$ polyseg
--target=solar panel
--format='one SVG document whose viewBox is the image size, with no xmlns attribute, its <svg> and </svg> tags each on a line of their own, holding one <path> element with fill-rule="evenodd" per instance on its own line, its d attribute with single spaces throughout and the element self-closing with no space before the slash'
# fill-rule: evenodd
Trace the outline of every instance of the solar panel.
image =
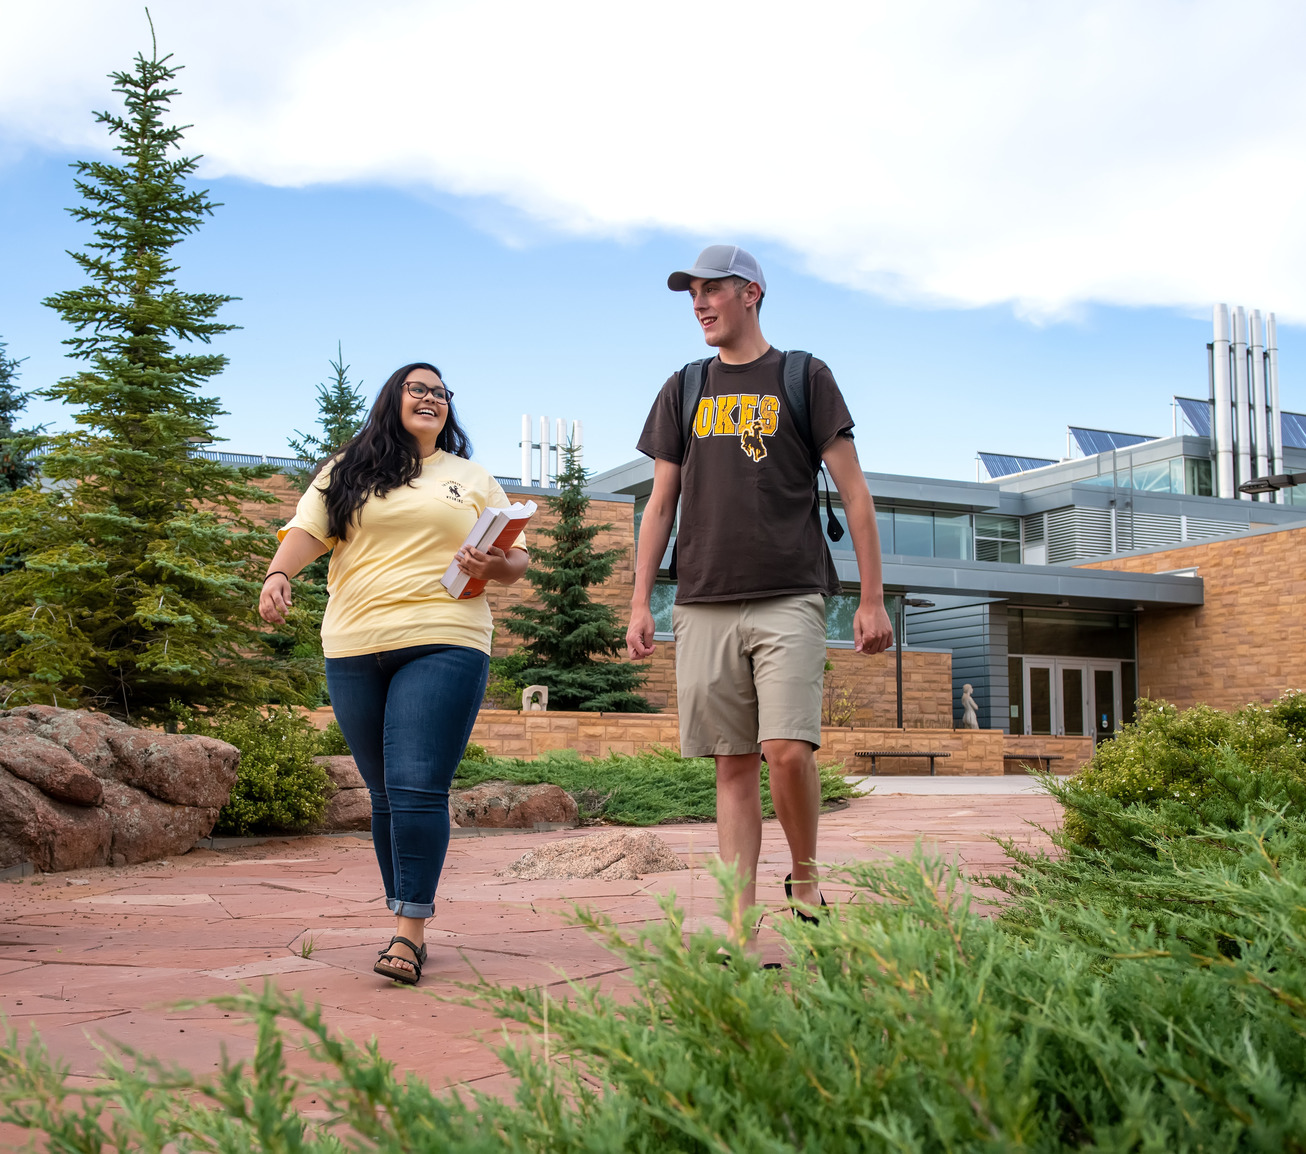
<svg viewBox="0 0 1306 1154">
<path fill-rule="evenodd" d="M 1116 449 L 1126 448 L 1157 439 L 1151 436 L 1139 435 L 1070 426 L 1069 431 L 1085 456 L 1094 455 Z"/>
<path fill-rule="evenodd" d="M 1293 448 L 1306 449 L 1306 414 L 1281 411 L 1281 422 L 1282 438 L 1284 446 Z"/>
<path fill-rule="evenodd" d="M 978 455 L 991 480 L 1058 463 L 1053 459 L 1049 459 L 1021 456 L 980 452 Z"/>
<path fill-rule="evenodd" d="M 1174 398 L 1186 420 L 1196 436 L 1209 438 L 1211 434 L 1211 407 L 1209 401 L 1190 398 L 1178 397 Z"/>
</svg>

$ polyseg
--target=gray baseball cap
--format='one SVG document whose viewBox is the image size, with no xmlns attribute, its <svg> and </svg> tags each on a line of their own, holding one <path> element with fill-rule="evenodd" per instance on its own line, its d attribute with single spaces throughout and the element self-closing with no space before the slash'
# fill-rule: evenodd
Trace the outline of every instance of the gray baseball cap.
<svg viewBox="0 0 1306 1154">
<path fill-rule="evenodd" d="M 691 269 L 673 272 L 668 278 L 668 287 L 674 291 L 688 291 L 692 278 L 719 279 L 737 275 L 747 281 L 757 283 L 765 295 L 766 283 L 760 266 L 755 258 L 744 249 L 733 245 L 711 245 L 702 251 Z"/>
</svg>

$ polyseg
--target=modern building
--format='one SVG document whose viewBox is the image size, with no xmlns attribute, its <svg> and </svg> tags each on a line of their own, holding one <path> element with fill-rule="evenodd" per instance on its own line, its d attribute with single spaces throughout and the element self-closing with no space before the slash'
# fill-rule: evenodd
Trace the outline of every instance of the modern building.
<svg viewBox="0 0 1306 1154">
<path fill-rule="evenodd" d="M 972 685 L 982 727 L 1013 733 L 1105 737 L 1130 718 L 1139 693 L 1139 620 L 1147 614 L 1201 606 L 1204 596 L 1202 575 L 1191 567 L 1169 572 L 1122 572 L 1110 567 L 1112 557 L 1306 525 L 1306 486 L 1256 499 L 1238 495 L 1232 485 L 1270 472 L 1306 472 L 1306 415 L 1280 411 L 1273 315 L 1267 340 L 1249 336 L 1241 309 L 1235 315 L 1235 340 L 1220 342 L 1222 305 L 1217 310 L 1210 399 L 1174 398 L 1171 436 L 1154 437 L 1083 428 L 1068 429 L 1068 456 L 1060 461 L 991 453 L 978 455 L 988 479 L 967 482 L 866 472 L 876 507 L 884 558 L 885 602 L 895 621 L 905 597 L 906 647 L 951 652 L 954 720 L 960 722 L 962 685 Z M 830 547 L 846 591 L 827 605 L 829 645 L 849 648 L 858 576 L 848 535 Z M 594 490 L 633 496 L 636 525 L 652 488 L 653 462 L 642 458 L 593 477 Z M 668 638 L 674 587 L 664 575 L 654 600 L 655 619 Z M 1221 392 L 1219 366 L 1237 358 L 1227 374 L 1237 387 Z M 1260 435 L 1273 418 L 1279 436 Z"/>
</svg>

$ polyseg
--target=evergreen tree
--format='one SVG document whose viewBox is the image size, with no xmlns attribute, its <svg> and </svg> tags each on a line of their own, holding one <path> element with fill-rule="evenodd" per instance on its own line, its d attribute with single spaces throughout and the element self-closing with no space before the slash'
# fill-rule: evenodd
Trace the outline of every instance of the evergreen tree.
<svg viewBox="0 0 1306 1154">
<path fill-rule="evenodd" d="M 573 447 L 563 446 L 565 469 L 558 479 L 559 495 L 548 500 L 558 519 L 554 527 L 542 532 L 555 543 L 549 548 L 533 548 L 534 565 L 526 571 L 542 605 L 510 607 L 502 622 L 507 630 L 523 639 L 527 666 L 521 674 L 522 682 L 548 685 L 551 709 L 617 712 L 654 712 L 647 700 L 633 691 L 644 682 L 645 667 L 594 658 L 620 658 L 625 639 L 612 608 L 592 601 L 587 589 L 608 579 L 623 549 L 596 551 L 593 543 L 598 534 L 612 527 L 606 524 L 586 524 L 585 514 L 590 502 L 584 491 L 586 474 Z"/>
<path fill-rule="evenodd" d="M 319 432 L 306 433 L 295 429 L 296 436 L 288 441 L 291 451 L 299 458 L 317 463 L 334 455 L 358 433 L 365 417 L 367 403 L 360 381 L 357 386 L 350 382 L 347 375 L 350 366 L 344 364 L 341 347 L 338 342 L 337 359 L 329 362 L 335 377 L 330 384 L 319 384 L 317 390 Z M 302 492 L 307 489 L 310 471 L 297 471 L 290 475 Z"/>
<path fill-rule="evenodd" d="M 314 661 L 274 658 L 254 613 L 264 559 L 276 545 L 272 534 L 241 507 L 271 499 L 255 482 L 270 469 L 233 469 L 193 454 L 188 439 L 211 441 L 220 402 L 197 391 L 227 360 L 203 346 L 232 327 L 215 319 L 231 296 L 180 291 L 170 253 L 213 212 L 208 193 L 186 187 L 199 158 L 177 156 L 184 129 L 164 124 L 177 70 L 154 46 L 150 59 L 138 53 L 131 71 L 111 73 L 126 113 L 100 113 L 123 163 L 81 162 L 74 165 L 82 205 L 68 211 L 95 231 L 87 252 L 71 254 L 90 283 L 46 300 L 75 331 L 65 343 L 84 367 L 42 393 L 73 407 L 74 431 L 43 439 L 49 489 L 23 489 L 0 500 L 0 556 L 27 550 L 21 567 L 0 577 L 0 698 L 12 705 L 26 700 L 96 706 L 133 720 L 166 718 L 172 701 L 194 706 L 302 700 L 318 686 Z"/>
<path fill-rule="evenodd" d="M 19 390 L 16 383 L 22 360 L 8 357 L 6 343 L 0 339 L 0 492 L 14 490 L 31 483 L 36 474 L 36 468 L 26 457 L 22 441 L 38 434 L 40 430 L 19 430 L 14 428 L 14 420 L 26 408 L 28 395 Z"/>
</svg>

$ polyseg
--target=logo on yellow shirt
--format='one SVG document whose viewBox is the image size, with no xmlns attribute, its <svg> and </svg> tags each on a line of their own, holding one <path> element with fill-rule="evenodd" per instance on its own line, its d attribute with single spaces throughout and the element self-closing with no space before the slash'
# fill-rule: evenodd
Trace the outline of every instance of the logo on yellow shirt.
<svg viewBox="0 0 1306 1154">
<path fill-rule="evenodd" d="M 457 481 L 451 480 L 445 480 L 439 483 L 443 486 L 447 498 L 454 503 L 461 504 L 463 501 L 463 491 L 461 486 Z"/>
<path fill-rule="evenodd" d="M 701 398 L 695 417 L 693 434 L 698 438 L 722 436 L 739 436 L 741 448 L 755 463 L 767 456 L 767 447 L 763 438 L 773 436 L 778 428 L 779 400 L 775 395 L 739 394 L 722 394 L 715 397 Z"/>
</svg>

